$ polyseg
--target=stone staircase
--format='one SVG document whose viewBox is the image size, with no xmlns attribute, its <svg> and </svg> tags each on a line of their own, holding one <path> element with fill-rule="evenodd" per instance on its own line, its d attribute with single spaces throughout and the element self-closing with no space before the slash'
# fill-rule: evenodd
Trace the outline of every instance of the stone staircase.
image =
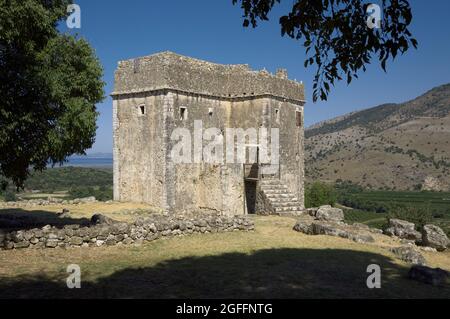
<svg viewBox="0 0 450 319">
<path fill-rule="evenodd" d="M 270 213 L 280 215 L 299 215 L 303 213 L 303 208 L 297 197 L 292 193 L 290 191 L 287 186 L 283 184 L 280 180 L 276 179 L 269 179 L 267 180 L 262 180 L 260 183 L 260 188 L 266 200 L 266 209 L 270 211 Z"/>
</svg>

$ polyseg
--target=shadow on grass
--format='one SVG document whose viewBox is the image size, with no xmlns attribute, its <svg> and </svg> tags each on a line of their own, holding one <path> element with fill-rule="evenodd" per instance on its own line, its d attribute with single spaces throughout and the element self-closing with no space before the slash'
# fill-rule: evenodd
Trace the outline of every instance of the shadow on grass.
<svg viewBox="0 0 450 319">
<path fill-rule="evenodd" d="M 74 225 L 76 224 L 85 226 L 89 226 L 89 220 L 85 218 L 74 219 L 74 218 L 60 218 L 57 213 L 42 210 L 30 211 L 17 208 L 9 208 L 7 209 L 0 209 L 0 230 L 8 231 L 17 230 L 25 230 L 35 228 L 40 228 L 46 225 L 51 225 L 60 228 L 64 227 L 66 225 Z"/>
<path fill-rule="evenodd" d="M 68 289 L 65 282 L 68 274 L 64 272 L 66 265 L 61 267 L 61 272 L 50 277 L 42 274 L 12 278 L 0 278 L 0 298 L 450 298 L 450 286 L 436 287 L 406 279 L 408 268 L 394 264 L 390 258 L 378 254 L 348 250 L 324 249 L 290 249 L 284 248 L 259 250 L 251 254 L 233 253 L 212 256 L 192 257 L 164 261 L 152 267 L 120 269 L 110 275 L 100 278 L 83 280 L 84 276 L 89 278 L 89 268 L 101 269 L 102 265 L 101 261 L 93 265 L 87 266 L 81 265 L 82 285 L 81 289 Z M 379 264 L 382 270 L 382 289 L 368 289 L 366 283 L 368 275 L 366 271 L 368 264 Z M 125 262 L 121 259 L 118 264 Z"/>
</svg>

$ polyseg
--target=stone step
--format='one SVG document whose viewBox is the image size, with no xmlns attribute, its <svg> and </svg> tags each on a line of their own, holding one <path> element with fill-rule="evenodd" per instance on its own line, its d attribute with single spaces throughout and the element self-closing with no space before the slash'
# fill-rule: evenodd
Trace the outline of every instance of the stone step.
<svg viewBox="0 0 450 319">
<path fill-rule="evenodd" d="M 303 209 L 299 206 L 287 206 L 282 207 L 274 207 L 274 211 L 277 213 L 282 212 L 301 211 Z"/>
<path fill-rule="evenodd" d="M 278 180 L 263 180 L 260 185 L 262 191 L 267 198 L 268 199 L 268 203 L 271 207 L 272 212 L 279 215 L 301 215 L 303 212 L 303 207 L 301 207 L 301 204 L 295 194 L 291 193 L 290 189 L 285 185 Z"/>
<path fill-rule="evenodd" d="M 290 201 L 288 202 L 271 202 L 271 204 L 274 208 L 277 207 L 293 207 L 291 206 L 299 207 L 300 205 L 301 204 L 297 201 Z"/>
<path fill-rule="evenodd" d="M 262 184 L 260 185 L 262 189 L 281 188 L 286 189 L 287 189 L 287 186 L 282 184 Z"/>
<path fill-rule="evenodd" d="M 261 181 L 261 185 L 271 185 L 275 184 L 279 185 L 281 184 L 280 180 L 276 179 L 265 179 Z"/>
<path fill-rule="evenodd" d="M 298 199 L 292 196 L 287 196 L 289 197 L 268 197 L 268 200 L 271 202 L 298 202 Z"/>
<path fill-rule="evenodd" d="M 298 202 L 298 201 L 295 197 L 291 196 L 292 197 L 284 197 L 272 198 L 268 198 L 271 203 L 275 203 L 288 202 Z"/>
<path fill-rule="evenodd" d="M 276 198 L 295 198 L 297 199 L 294 194 L 286 192 L 281 192 L 283 193 L 265 193 L 266 197 L 273 199 Z"/>
<path fill-rule="evenodd" d="M 302 210 L 298 210 L 294 211 L 280 212 L 277 212 L 277 215 L 280 216 L 284 216 L 295 217 L 304 216 L 304 211 Z"/>
<path fill-rule="evenodd" d="M 286 188 L 281 188 L 283 187 L 277 188 L 272 187 L 270 188 L 261 188 L 264 193 L 269 193 L 278 192 L 289 193 L 288 189 Z"/>
</svg>

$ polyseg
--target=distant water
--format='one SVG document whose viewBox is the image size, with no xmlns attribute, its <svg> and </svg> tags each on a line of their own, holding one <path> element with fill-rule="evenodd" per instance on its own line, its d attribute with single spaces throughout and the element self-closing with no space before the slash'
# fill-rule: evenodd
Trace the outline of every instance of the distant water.
<svg viewBox="0 0 450 319">
<path fill-rule="evenodd" d="M 62 165 L 62 167 L 74 166 L 77 167 L 84 167 L 107 168 L 113 168 L 113 159 L 112 154 L 103 154 L 101 155 L 74 156 L 69 157 L 67 162 Z M 60 167 L 58 164 L 54 167 Z"/>
</svg>

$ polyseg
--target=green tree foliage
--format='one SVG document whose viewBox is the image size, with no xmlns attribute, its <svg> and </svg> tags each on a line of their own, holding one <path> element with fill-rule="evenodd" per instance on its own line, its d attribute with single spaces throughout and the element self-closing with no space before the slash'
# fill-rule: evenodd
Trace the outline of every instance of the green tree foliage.
<svg viewBox="0 0 450 319">
<path fill-rule="evenodd" d="M 17 199 L 15 192 L 11 190 L 6 190 L 1 193 L 0 194 L 4 201 L 8 202 L 9 201 L 16 201 Z"/>
<path fill-rule="evenodd" d="M 65 161 L 67 157 L 73 154 L 84 154 L 85 150 L 91 147 L 95 139 L 97 113 L 95 105 L 103 99 L 102 68 L 93 50 L 85 40 L 70 35 L 58 33 L 57 24 L 67 17 L 67 5 L 72 2 L 68 0 L 0 0 L 0 175 L 12 180 L 17 187 L 21 187 L 30 173 L 29 169 L 44 170 L 48 163 L 59 163 Z"/>
<path fill-rule="evenodd" d="M 71 189 L 70 188 L 69 194 L 73 199 L 78 198 L 83 198 L 93 196 L 98 200 L 103 201 L 112 200 L 113 196 L 113 191 L 111 187 L 107 188 L 109 187 L 102 186 L 98 188 L 80 186 L 82 187 L 75 187 Z"/>
<path fill-rule="evenodd" d="M 308 208 L 313 207 L 317 207 L 323 205 L 335 205 L 337 198 L 335 190 L 333 186 L 320 182 L 315 182 L 307 187 L 305 193 L 305 206 Z"/>
<path fill-rule="evenodd" d="M 371 1 L 359 0 L 294 0 L 290 11 L 280 17 L 281 33 L 297 40 L 304 39 L 303 45 L 306 49 L 307 58 L 304 63 L 305 67 L 316 64 L 317 68 L 313 86 L 313 100 L 321 99 L 326 100 L 331 87 L 336 81 L 345 78 L 348 84 L 357 77 L 360 70 L 366 71 L 366 66 L 374 57 L 378 59 L 381 65 L 382 69 L 386 71 L 386 64 L 389 58 L 395 59 L 398 53 L 404 53 L 412 46 L 416 49 L 417 43 L 408 28 L 412 20 L 412 12 L 407 0 L 382 0 L 382 17 L 381 28 L 368 28 L 367 23 L 368 16 L 366 10 Z M 243 25 L 256 27 L 258 21 L 269 20 L 268 16 L 275 5 L 279 4 L 282 0 L 232 0 L 233 4 L 240 3 L 243 13 L 244 20 Z"/>
<path fill-rule="evenodd" d="M 42 172 L 33 172 L 24 184 L 26 190 L 38 190 L 42 192 L 63 191 L 79 187 L 112 187 L 113 183 L 113 173 L 111 169 L 88 168 L 82 167 L 65 167 L 61 168 L 48 169 Z"/>
</svg>

